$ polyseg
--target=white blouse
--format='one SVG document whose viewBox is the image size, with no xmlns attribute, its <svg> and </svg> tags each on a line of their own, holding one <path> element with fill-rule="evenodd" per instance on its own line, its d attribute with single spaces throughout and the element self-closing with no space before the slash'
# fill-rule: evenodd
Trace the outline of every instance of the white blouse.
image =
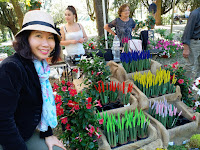
<svg viewBox="0 0 200 150">
<path fill-rule="evenodd" d="M 70 56 L 75 55 L 85 54 L 85 51 L 83 47 L 83 43 L 77 43 L 75 44 L 70 44 L 66 46 L 65 45 L 65 50 L 63 52 L 66 56 Z M 83 38 L 83 33 L 81 27 L 79 31 L 75 32 L 67 32 L 65 27 L 64 25 L 65 39 L 66 40 L 80 40 L 80 38 Z"/>
</svg>

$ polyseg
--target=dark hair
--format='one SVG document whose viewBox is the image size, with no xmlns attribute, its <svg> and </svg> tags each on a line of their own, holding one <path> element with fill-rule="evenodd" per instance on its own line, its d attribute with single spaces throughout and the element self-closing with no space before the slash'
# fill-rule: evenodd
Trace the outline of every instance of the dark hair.
<svg viewBox="0 0 200 150">
<path fill-rule="evenodd" d="M 72 12 L 73 14 L 74 16 L 75 14 L 76 23 L 78 20 L 77 13 L 75 8 L 74 7 L 70 5 L 71 6 L 69 6 L 65 9 L 68 10 Z"/>
<path fill-rule="evenodd" d="M 23 57 L 27 59 L 28 59 L 32 60 L 33 58 L 33 54 L 32 54 L 30 45 L 28 39 L 30 35 L 33 30 L 25 30 L 20 33 L 15 37 L 15 41 L 13 41 L 13 46 L 16 52 Z M 51 61 L 52 63 L 56 63 L 58 60 L 60 56 L 61 47 L 60 46 L 60 41 L 57 36 L 58 35 L 54 34 L 55 43 L 55 47 L 53 51 L 51 52 L 50 57 L 52 57 Z"/>
<path fill-rule="evenodd" d="M 122 4 L 118 10 L 118 14 L 120 18 L 121 16 L 121 14 L 123 10 L 127 7 L 131 8 L 130 7 L 129 4 L 123 4 L 123 6 Z"/>
</svg>

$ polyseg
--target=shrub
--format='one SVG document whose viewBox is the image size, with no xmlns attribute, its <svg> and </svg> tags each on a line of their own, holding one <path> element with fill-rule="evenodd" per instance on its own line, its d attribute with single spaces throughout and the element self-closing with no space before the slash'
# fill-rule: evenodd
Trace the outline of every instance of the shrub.
<svg viewBox="0 0 200 150">
<path fill-rule="evenodd" d="M 12 46 L 2 46 L 4 47 L 0 47 L 0 53 L 7 53 L 8 55 L 9 56 L 15 53 L 15 51 Z"/>
<path fill-rule="evenodd" d="M 200 134 L 197 134 L 193 135 L 190 139 L 190 144 L 189 142 L 190 146 L 190 147 L 195 148 L 200 148 Z"/>
</svg>

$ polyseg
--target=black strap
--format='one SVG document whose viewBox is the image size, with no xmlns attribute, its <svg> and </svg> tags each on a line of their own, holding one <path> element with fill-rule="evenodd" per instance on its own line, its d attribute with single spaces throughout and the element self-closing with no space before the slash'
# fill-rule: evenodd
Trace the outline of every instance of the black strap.
<svg viewBox="0 0 200 150">
<path fill-rule="evenodd" d="M 61 35 L 59 31 L 60 29 L 57 28 L 50 24 L 46 22 L 40 21 L 32 21 L 30 22 L 29 22 L 23 25 L 22 28 L 26 27 L 27 26 L 37 24 L 42 25 L 53 28 L 55 30 L 56 30 L 59 35 Z"/>
<path fill-rule="evenodd" d="M 81 30 L 80 24 L 78 23 L 77 23 L 80 29 Z"/>
</svg>

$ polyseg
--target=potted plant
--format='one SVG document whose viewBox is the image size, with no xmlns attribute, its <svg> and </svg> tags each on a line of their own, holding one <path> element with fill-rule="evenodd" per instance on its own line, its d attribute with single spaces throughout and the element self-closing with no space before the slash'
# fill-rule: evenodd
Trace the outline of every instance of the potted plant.
<svg viewBox="0 0 200 150">
<path fill-rule="evenodd" d="M 153 29 L 155 25 L 155 20 L 154 16 L 150 14 L 151 15 L 148 15 L 146 20 L 145 21 L 146 27 L 147 25 L 148 30 Z"/>
<path fill-rule="evenodd" d="M 58 119 L 59 124 L 63 131 L 60 136 L 60 137 L 65 144 L 69 144 L 67 146 L 71 149 L 86 149 L 84 150 L 93 149 L 97 149 L 98 147 L 97 138 L 98 140 L 101 136 L 99 130 L 100 124 L 102 124 L 104 120 L 97 119 L 97 114 L 93 112 L 97 111 L 95 106 L 101 106 L 100 101 L 96 100 L 92 100 L 92 98 L 88 96 L 86 92 L 84 91 L 77 93 L 76 89 L 73 89 L 73 85 L 70 81 L 63 80 L 59 85 L 54 83 L 53 90 L 56 94 L 55 97 L 56 107 Z"/>
</svg>

